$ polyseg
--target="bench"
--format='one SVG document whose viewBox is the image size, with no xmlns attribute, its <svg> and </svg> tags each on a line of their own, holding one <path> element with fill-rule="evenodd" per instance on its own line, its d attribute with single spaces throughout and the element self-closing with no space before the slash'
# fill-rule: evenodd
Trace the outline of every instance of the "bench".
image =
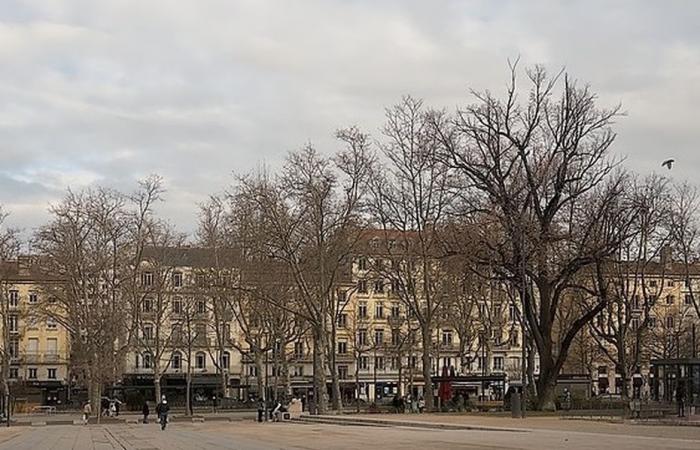
<svg viewBox="0 0 700 450">
<path fill-rule="evenodd" d="M 34 406 L 31 411 L 32 414 L 52 414 L 56 413 L 56 407 L 54 406 L 50 406 L 46 405 L 48 406 Z"/>
</svg>

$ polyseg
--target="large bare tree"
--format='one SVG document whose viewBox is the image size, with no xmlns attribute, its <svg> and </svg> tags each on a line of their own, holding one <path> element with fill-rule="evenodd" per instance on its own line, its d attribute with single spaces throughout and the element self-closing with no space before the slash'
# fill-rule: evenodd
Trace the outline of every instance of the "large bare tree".
<svg viewBox="0 0 700 450">
<path fill-rule="evenodd" d="M 521 301 L 529 332 L 535 342 L 540 360 L 536 407 L 549 409 L 554 407 L 554 386 L 571 344 L 577 333 L 606 307 L 602 300 L 586 309 L 562 331 L 556 321 L 558 311 L 568 302 L 573 277 L 596 262 L 615 253 L 621 240 L 612 224 L 616 221 L 618 198 L 621 194 L 621 178 L 609 156 L 609 150 L 615 139 L 611 126 L 621 108 L 601 109 L 597 107 L 595 94 L 566 75 L 549 76 L 543 68 L 536 67 L 526 71 L 529 88 L 523 92 L 518 85 L 518 71 L 513 65 L 506 95 L 501 99 L 488 92 L 473 92 L 476 102 L 461 109 L 453 116 L 438 112 L 433 115 L 434 131 L 442 142 L 441 160 L 451 167 L 459 179 L 467 213 L 477 212 L 489 218 L 491 228 L 499 231 L 500 239 L 485 239 L 485 244 L 492 247 L 494 267 L 524 295 Z M 564 336 L 560 342 L 554 342 L 557 334 Z M 531 280 L 535 290 L 526 289 Z"/>
<path fill-rule="evenodd" d="M 394 292 L 419 325 L 422 337 L 422 364 L 425 402 L 428 410 L 432 409 L 434 396 L 431 375 L 430 356 L 433 350 L 432 334 L 435 327 L 441 302 L 446 298 L 441 294 L 443 268 L 439 261 L 443 253 L 439 231 L 450 199 L 448 167 L 436 157 L 441 143 L 432 132 L 429 114 L 424 110 L 421 101 L 406 96 L 401 103 L 387 110 L 384 131 L 385 140 L 379 145 L 384 158 L 375 166 L 371 181 L 370 213 L 377 226 L 382 232 L 374 244 L 372 253 L 376 253 L 373 266 L 374 272 L 388 280 L 396 287 Z"/>
<path fill-rule="evenodd" d="M 49 223 L 39 228 L 34 237 L 34 247 L 40 255 L 44 270 L 61 279 L 61 283 L 46 283 L 41 286 L 51 303 L 42 311 L 67 329 L 71 337 L 71 361 L 73 373 L 86 383 L 92 403 L 99 406 L 104 385 L 114 381 L 121 375 L 123 361 L 132 344 L 138 321 L 135 312 L 145 294 L 141 286 L 139 263 L 142 259 L 148 225 L 152 218 L 152 207 L 163 191 L 159 177 L 151 177 L 141 182 L 137 192 L 130 196 L 105 188 L 86 189 L 78 192 L 69 191 L 63 200 L 50 208 L 51 218 Z"/>
<path fill-rule="evenodd" d="M 359 238 L 362 219 L 360 208 L 368 173 L 368 146 L 366 137 L 353 128 L 338 133 L 339 138 L 347 147 L 333 158 L 323 157 L 311 146 L 290 154 L 281 175 L 273 178 L 263 174 L 241 178 L 231 198 L 235 210 L 238 204 L 252 205 L 255 217 L 259 218 L 258 235 L 263 237 L 261 249 L 267 256 L 284 263 L 294 282 L 298 300 L 295 314 L 310 326 L 313 340 L 315 406 L 323 414 L 327 406 L 326 376 L 330 370 L 333 389 L 333 409 L 341 408 L 340 388 L 333 353 L 327 350 L 334 347 L 332 328 L 337 301 L 337 295 L 349 281 L 348 260 Z"/>
</svg>

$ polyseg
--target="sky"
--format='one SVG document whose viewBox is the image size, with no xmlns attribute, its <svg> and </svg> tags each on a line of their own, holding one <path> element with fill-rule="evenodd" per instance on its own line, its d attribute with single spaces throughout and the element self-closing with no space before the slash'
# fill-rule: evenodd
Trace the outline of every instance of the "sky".
<svg viewBox="0 0 700 450">
<path fill-rule="evenodd" d="M 600 106 L 611 107 L 621 103 L 626 114 L 617 120 L 614 153 L 626 159 L 624 165 L 642 174 L 661 172 L 660 161 L 673 156 L 677 162 L 669 176 L 693 180 L 700 167 L 698 112 L 700 92 L 700 1 L 512 1 L 248 0 L 0 0 L 0 204 L 11 213 L 7 223 L 28 233 L 48 219 L 48 205 L 60 201 L 66 190 L 99 184 L 131 192 L 138 180 L 156 172 L 163 177 L 167 193 L 157 212 L 188 233 L 196 228 L 197 204 L 232 184 L 233 176 L 262 166 L 279 167 L 288 153 L 310 143 L 327 154 L 340 149 L 332 134 L 338 128 L 355 125 L 374 135 L 379 135 L 385 109 L 409 94 L 423 99 L 427 105 L 451 110 L 474 101 L 469 89 L 503 93 L 508 79 L 508 59 L 520 58 L 521 67 L 542 64 L 553 73 L 563 69 L 598 93 Z"/>
</svg>

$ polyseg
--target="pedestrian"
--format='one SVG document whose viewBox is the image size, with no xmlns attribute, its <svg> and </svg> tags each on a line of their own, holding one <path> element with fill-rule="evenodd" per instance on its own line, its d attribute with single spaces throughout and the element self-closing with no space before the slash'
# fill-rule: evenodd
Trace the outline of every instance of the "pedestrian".
<svg viewBox="0 0 700 450">
<path fill-rule="evenodd" d="M 422 395 L 419 399 L 418 402 L 418 407 L 419 413 L 423 413 L 423 412 L 425 408 L 425 401 Z"/>
<path fill-rule="evenodd" d="M 678 385 L 676 389 L 676 398 L 678 409 L 678 417 L 685 417 L 685 389 L 684 380 L 679 380 Z"/>
<path fill-rule="evenodd" d="M 83 411 L 83 424 L 87 426 L 89 418 L 92 413 L 92 409 L 91 404 L 89 399 L 85 405 L 84 404 Z"/>
<path fill-rule="evenodd" d="M 113 400 L 110 404 L 109 409 L 109 417 L 115 417 L 116 415 L 116 404 Z"/>
<path fill-rule="evenodd" d="M 161 426 L 161 430 L 165 430 L 168 419 L 169 406 L 167 402 L 166 397 L 163 395 L 160 403 L 156 407 L 156 413 L 159 419 Z"/>
<path fill-rule="evenodd" d="M 144 415 L 143 423 L 146 424 L 148 423 L 148 417 L 150 413 L 150 411 L 149 406 L 147 401 L 144 401 L 144 403 L 142 409 L 143 417 Z"/>
</svg>

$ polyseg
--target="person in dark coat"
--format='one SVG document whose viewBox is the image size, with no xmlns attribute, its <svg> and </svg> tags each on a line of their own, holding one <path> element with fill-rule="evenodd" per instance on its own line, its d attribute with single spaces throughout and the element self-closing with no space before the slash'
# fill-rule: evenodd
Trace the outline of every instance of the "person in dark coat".
<svg viewBox="0 0 700 450">
<path fill-rule="evenodd" d="M 678 417 L 685 417 L 685 387 L 684 380 L 679 380 L 678 385 L 676 389 L 676 399 L 678 407 Z"/>
<path fill-rule="evenodd" d="M 143 423 L 146 424 L 148 423 L 148 417 L 150 413 L 150 411 L 147 400 L 146 402 L 145 400 L 142 409 L 143 417 L 144 415 Z"/>
<path fill-rule="evenodd" d="M 168 420 L 169 406 L 164 395 L 161 401 L 156 407 L 156 412 L 160 421 L 161 425 L 161 430 L 164 430 L 166 426 Z"/>
</svg>

